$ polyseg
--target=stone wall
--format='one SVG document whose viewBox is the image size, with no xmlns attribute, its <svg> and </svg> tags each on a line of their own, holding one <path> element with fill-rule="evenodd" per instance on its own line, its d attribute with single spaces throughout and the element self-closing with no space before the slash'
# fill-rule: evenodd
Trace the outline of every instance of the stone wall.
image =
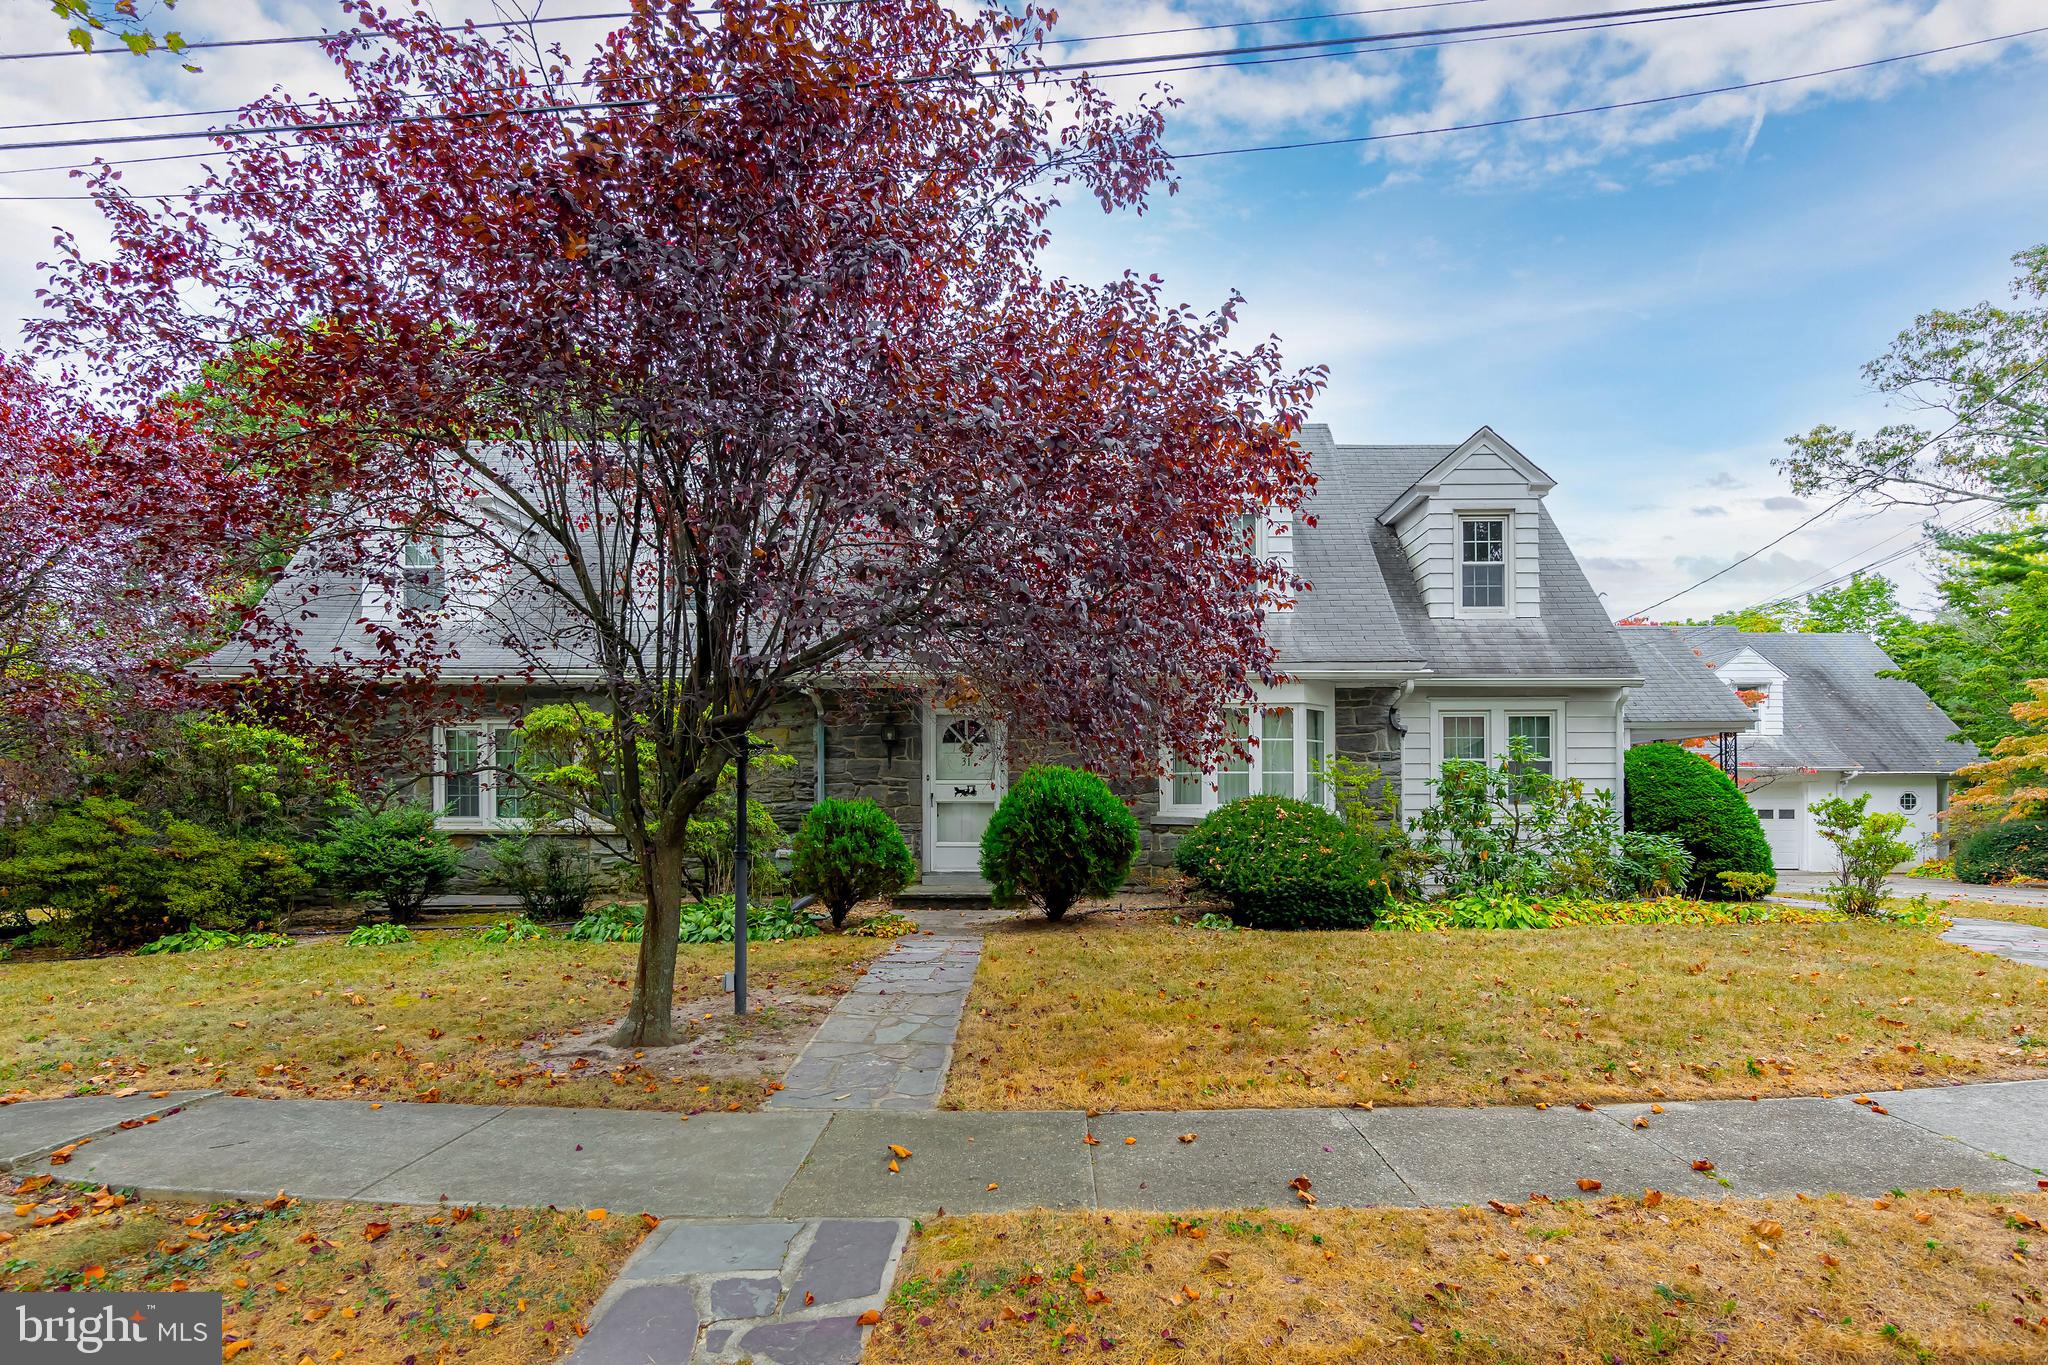
<svg viewBox="0 0 2048 1365">
<path fill-rule="evenodd" d="M 1337 754 L 1356 761 L 1372 763 L 1382 769 L 1382 780 L 1373 789 L 1376 796 L 1388 781 L 1399 782 L 1402 733 L 1395 728 L 1401 691 L 1398 687 L 1339 688 L 1335 694 L 1334 739 Z"/>
</svg>

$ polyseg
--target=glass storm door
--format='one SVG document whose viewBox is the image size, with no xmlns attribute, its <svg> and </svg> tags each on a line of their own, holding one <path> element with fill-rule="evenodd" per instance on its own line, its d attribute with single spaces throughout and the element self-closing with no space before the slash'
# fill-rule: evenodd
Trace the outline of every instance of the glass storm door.
<svg viewBox="0 0 2048 1365">
<path fill-rule="evenodd" d="M 926 805 L 924 868 L 927 873 L 978 873 L 981 836 L 1006 786 L 1000 733 L 974 716 L 933 710 L 926 715 L 925 773 Z"/>
</svg>

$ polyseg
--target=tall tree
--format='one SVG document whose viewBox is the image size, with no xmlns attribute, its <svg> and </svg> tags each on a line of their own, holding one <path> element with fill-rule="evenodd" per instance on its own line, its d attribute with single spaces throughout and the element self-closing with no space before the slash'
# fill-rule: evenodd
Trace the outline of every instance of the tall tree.
<svg viewBox="0 0 2048 1365">
<path fill-rule="evenodd" d="M 1159 280 L 1129 273 L 1095 288 L 1045 274 L 1048 216 L 1063 190 L 1091 194 L 1103 209 L 1139 211 L 1168 177 L 1158 101 L 1119 110 L 1088 82 L 1037 71 L 1048 10 L 959 16 L 942 0 L 872 0 L 847 7 L 736 0 L 705 13 L 682 0 L 636 0 L 633 16 L 578 75 L 558 52 L 530 70 L 524 48 L 351 3 L 351 21 L 389 41 L 331 47 L 352 103 L 264 101 L 246 115 L 257 124 L 331 124 L 242 145 L 192 203 L 156 209 L 100 182 L 119 253 L 97 262 L 66 241 L 39 341 L 117 391 L 161 392 L 255 336 L 225 431 L 248 458 L 345 473 L 349 514 L 323 523 L 251 632 L 267 671 L 334 666 L 295 641 L 293 626 L 312 594 L 369 584 L 350 659 L 360 674 L 430 679 L 498 657 L 505 677 L 573 683 L 602 695 L 620 754 L 654 758 L 618 764 L 621 809 L 649 905 L 625 1043 L 668 1041 L 683 854 L 689 822 L 762 714 L 828 673 L 914 682 L 1002 713 L 1017 732 L 1055 734 L 1104 767 L 1153 770 L 1162 747 L 1214 756 L 1230 743 L 1219 711 L 1274 668 L 1262 613 L 1303 586 L 1279 562 L 1255 557 L 1238 518 L 1302 505 L 1310 475 L 1294 436 L 1323 372 L 1286 370 L 1274 344 L 1232 348 L 1235 296 L 1209 315 L 1165 302 Z M 567 89 L 600 109 L 561 112 Z"/>
<path fill-rule="evenodd" d="M 24 804 L 64 793 L 84 754 L 117 754 L 181 697 L 186 683 L 178 665 L 203 647 L 252 566 L 241 553 L 273 519 L 266 480 L 225 463 L 185 402 L 151 402 L 130 413 L 74 400 L 19 362 L 0 356 L 0 586 L 0 817 L 19 813 Z"/>
<path fill-rule="evenodd" d="M 1913 625 L 1898 601 L 1895 583 L 1883 575 L 1858 573 L 1839 587 L 1814 592 L 1803 599 L 1797 619 L 1797 629 L 1804 632 L 1858 632 L 1870 636 L 1888 651 Z"/>
</svg>

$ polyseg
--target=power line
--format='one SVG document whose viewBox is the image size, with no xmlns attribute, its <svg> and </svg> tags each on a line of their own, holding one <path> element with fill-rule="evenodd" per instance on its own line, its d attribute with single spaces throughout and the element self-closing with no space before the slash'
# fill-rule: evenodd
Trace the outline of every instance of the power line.
<svg viewBox="0 0 2048 1365">
<path fill-rule="evenodd" d="M 1835 75 L 2045 33 L 2046 26 L 1858 63 L 1732 85 L 1630 101 L 1474 122 L 1302 143 L 1259 145 L 1171 154 L 1176 161 L 1326 146 L 1356 144 L 1487 129 L 1673 102 Z M 381 126 L 403 123 L 484 118 L 508 114 L 573 112 L 587 110 L 646 107 L 658 101 L 637 99 L 533 107 L 524 109 L 395 116 L 389 119 L 286 125 L 239 131 L 249 134 Z M 48 202 L 97 200 L 98 194 L 0 196 L 0 202 Z M 133 199 L 161 201 L 218 197 L 225 191 L 188 191 L 171 193 L 129 195 Z M 22 150 L 45 146 L 79 145 L 74 143 L 0 145 L 0 150 Z"/>
<path fill-rule="evenodd" d="M 185 42 L 177 48 L 145 49 L 145 53 L 135 53 L 126 45 L 9 53 L 0 53 L 0 61 L 19 61 L 84 56 L 139 55 L 158 50 L 176 55 L 201 50 L 362 40 L 383 40 L 391 36 L 379 30 L 348 30 L 333 33 Z M 536 25 L 632 18 L 632 11 L 539 17 L 523 20 L 439 26 L 428 31 L 438 33 L 453 33 L 527 27 Z"/>
<path fill-rule="evenodd" d="M 2006 509 L 2001 505 L 1981 510 L 1950 525 L 1925 532 L 1912 543 L 1873 561 L 1809 587 L 1794 591 L 1742 609 L 1745 612 L 1766 610 L 1805 599 L 1883 568 L 1937 543 L 1941 534 L 1957 535 L 1978 528 Z"/>
<path fill-rule="evenodd" d="M 1850 488 L 1842 497 L 1779 536 L 1693 584 L 1629 615 L 1633 617 L 1646 617 L 1649 612 L 1690 593 L 1754 558 L 1833 512 L 1878 484 L 1883 480 L 1870 480 Z M 1995 392 L 1957 416 L 1950 425 L 1921 443 L 1908 458 L 1909 462 L 1947 438 L 1983 409 L 2009 395 L 2011 389 L 2048 364 L 2048 356 L 2019 372 L 2003 392 Z"/>
<path fill-rule="evenodd" d="M 1240 21 L 1110 34 L 1067 36 L 1047 35 L 1044 42 L 1068 45 L 1204 31 L 1213 31 L 1297 23 L 1498 2 L 1495 0 L 1428 0 L 1424 3 Z M 242 112 L 243 106 L 202 110 L 189 110 L 0 124 L 0 133 L 55 127 L 73 127 L 182 118 L 231 116 Z M 1036 45 L 1033 41 L 981 45 L 968 51 L 1020 50 Z M 432 98 L 432 92 L 408 93 L 400 98 Z M 557 83 L 564 86 L 593 84 L 589 80 Z M 353 104 L 367 102 L 361 99 L 346 99 L 334 103 Z M 609 15 L 568 16 L 592 19 L 614 17 Z"/>
<path fill-rule="evenodd" d="M 1445 133 L 1482 130 L 1576 116 L 1618 111 L 1779 85 L 1852 72 L 2048 33 L 2048 25 L 2031 29 L 1818 70 L 1688 92 L 1489 120 L 1348 137 L 1210 150 L 1175 154 L 1176 161 L 1218 156 L 1363 144 Z"/>
<path fill-rule="evenodd" d="M 1441 48 L 1458 45 L 1562 36 L 1605 29 L 1705 19 L 1841 2 L 1837 0 L 1775 0 L 1739 9 L 1665 15 L 1547 29 L 1482 34 L 1373 48 L 1363 52 L 1313 52 L 1148 70 L 1107 73 L 1102 79 L 1154 76 L 1278 63 L 1335 59 Z M 105 159 L 31 167 L 0 168 L 0 175 L 95 169 L 98 165 L 127 166 L 238 155 L 235 149 L 212 148 L 207 151 L 151 157 Z M 526 88 L 551 90 L 604 84 L 602 80 L 585 79 Z M 401 98 L 431 98 L 431 92 L 401 94 Z M 1060 83 L 1071 78 L 1055 77 L 1043 83 Z M 363 100 L 343 100 L 335 103 L 356 104 Z M 1460 4 L 1480 0 L 1454 0 Z M 240 113 L 239 109 L 215 112 Z M 116 120 L 85 120 L 81 123 Z"/>
<path fill-rule="evenodd" d="M 909 86 L 963 78 L 982 79 L 1012 76 L 1039 78 L 1065 71 L 1083 71 L 1177 61 L 1261 54 L 1274 52 L 1359 46 L 1397 40 L 1559 25 L 1578 21 L 1720 10 L 1735 11 L 1755 7 L 1757 0 L 1684 0 L 1678 3 L 1479 24 L 1236 47 L 1094 61 L 993 68 L 987 71 L 959 70 L 901 79 L 892 83 Z M 0 151 L 42 150 L 80 146 L 115 145 L 358 128 L 390 124 L 509 115 L 580 112 L 645 107 L 659 102 L 644 98 L 631 100 L 590 101 L 456 113 L 441 112 L 361 119 L 100 136 L 0 144 Z M 725 92 L 711 92 L 696 98 L 709 99 L 731 98 Z"/>
</svg>

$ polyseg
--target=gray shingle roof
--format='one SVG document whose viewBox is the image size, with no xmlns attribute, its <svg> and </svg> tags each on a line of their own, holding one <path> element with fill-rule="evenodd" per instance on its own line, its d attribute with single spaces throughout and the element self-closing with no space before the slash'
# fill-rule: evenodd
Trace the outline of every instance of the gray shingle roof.
<svg viewBox="0 0 2048 1365">
<path fill-rule="evenodd" d="M 1621 627 L 1620 634 L 1645 679 L 1643 686 L 1630 692 L 1624 713 L 1633 726 L 1695 726 L 1700 735 L 1753 730 L 1756 720 L 1749 707 L 1710 669 L 1695 647 L 1670 628 L 1658 626 Z"/>
<path fill-rule="evenodd" d="M 1782 735 L 1744 735 L 1739 744 L 1742 766 L 1946 774 L 1980 757 L 1974 744 L 1952 740 L 1957 728 L 1918 686 L 1904 679 L 1877 676 L 1897 666 L 1872 639 L 1859 633 L 1745 633 L 1728 626 L 1681 627 L 1674 632 L 1718 668 L 1747 647 L 1787 675 L 1782 695 L 1784 722 Z"/>
<path fill-rule="evenodd" d="M 1336 445 L 1327 425 L 1304 426 L 1300 436 L 1320 483 L 1307 509 L 1317 524 L 1295 528 L 1297 571 L 1314 585 L 1293 611 L 1268 619 L 1284 668 L 1355 666 L 1365 670 L 1395 671 L 1419 663 L 1443 677 L 1560 678 L 1637 678 L 1640 670 L 1547 512 L 1539 516 L 1540 617 L 1478 621 L 1431 619 L 1412 570 L 1393 530 L 1379 523 L 1378 514 L 1457 445 Z"/>
</svg>

